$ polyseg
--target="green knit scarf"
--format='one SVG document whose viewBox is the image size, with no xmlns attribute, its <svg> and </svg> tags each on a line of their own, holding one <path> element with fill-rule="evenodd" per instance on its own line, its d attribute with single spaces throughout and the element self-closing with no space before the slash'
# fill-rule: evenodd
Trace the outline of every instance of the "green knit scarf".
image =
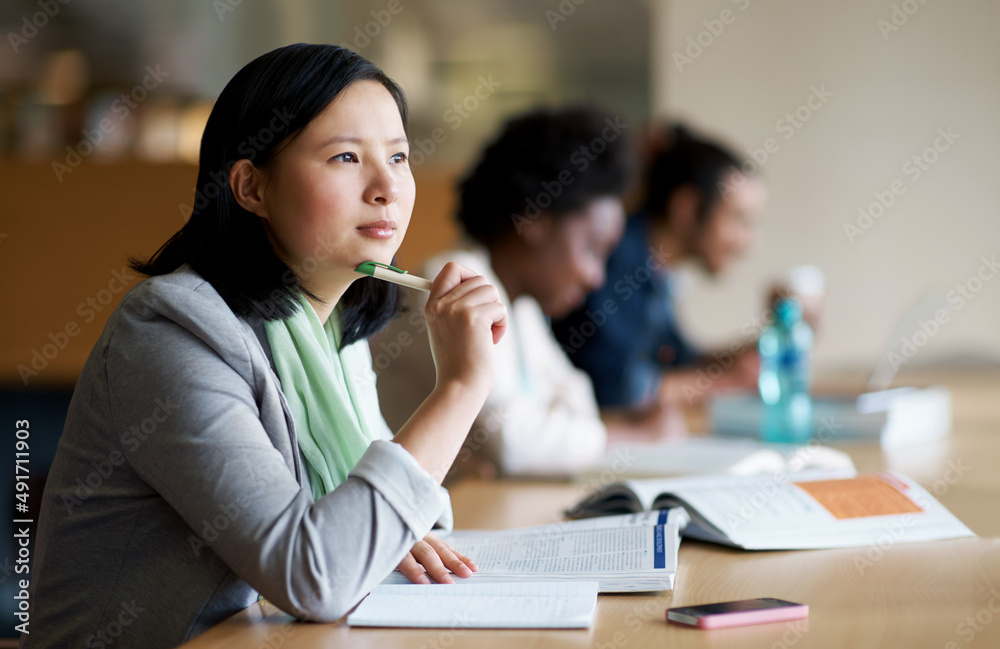
<svg viewBox="0 0 1000 649">
<path fill-rule="evenodd" d="M 301 306 L 291 318 L 264 323 L 276 371 L 295 423 L 299 446 L 306 461 L 314 501 L 330 492 L 344 481 L 372 442 L 372 428 L 366 420 L 358 388 L 351 385 L 351 376 L 359 376 L 368 360 L 361 342 L 340 349 L 341 335 L 337 311 L 322 325 L 312 306 L 300 295 Z"/>
</svg>

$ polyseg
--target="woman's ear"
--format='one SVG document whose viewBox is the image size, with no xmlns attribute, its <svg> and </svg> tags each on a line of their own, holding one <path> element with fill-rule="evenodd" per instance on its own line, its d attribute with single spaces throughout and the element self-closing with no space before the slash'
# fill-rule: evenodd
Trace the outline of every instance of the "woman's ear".
<svg viewBox="0 0 1000 649">
<path fill-rule="evenodd" d="M 699 191 L 694 186 L 686 185 L 678 188 L 671 195 L 667 203 L 667 221 L 673 231 L 683 237 L 693 236 L 697 230 L 698 213 L 700 209 L 702 198 Z"/>
<path fill-rule="evenodd" d="M 235 162 L 230 170 L 228 179 L 230 188 L 238 204 L 246 210 L 264 219 L 268 218 L 263 200 L 264 192 L 264 174 L 248 159 L 242 159 Z"/>
<path fill-rule="evenodd" d="M 530 218 L 524 217 L 519 221 L 517 229 L 520 237 L 528 245 L 533 247 L 543 243 L 547 240 L 554 226 L 554 220 L 552 216 L 545 212 L 543 212 L 534 218 Z"/>
</svg>

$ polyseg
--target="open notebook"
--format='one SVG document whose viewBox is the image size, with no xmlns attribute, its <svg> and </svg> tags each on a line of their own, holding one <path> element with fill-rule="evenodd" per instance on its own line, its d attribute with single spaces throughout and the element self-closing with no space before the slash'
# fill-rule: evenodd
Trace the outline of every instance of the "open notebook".
<svg viewBox="0 0 1000 649">
<path fill-rule="evenodd" d="M 511 583 L 473 583 L 461 585 L 381 585 L 375 588 L 346 619 L 350 626 L 465 628 L 586 628 L 591 627 L 596 609 L 598 586 L 595 581 L 545 582 Z"/>
</svg>

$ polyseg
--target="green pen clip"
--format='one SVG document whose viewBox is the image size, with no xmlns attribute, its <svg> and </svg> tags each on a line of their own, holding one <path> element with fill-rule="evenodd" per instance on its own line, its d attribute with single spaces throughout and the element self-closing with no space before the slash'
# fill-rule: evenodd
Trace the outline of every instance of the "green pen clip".
<svg viewBox="0 0 1000 649">
<path fill-rule="evenodd" d="M 372 261 L 361 263 L 355 270 L 355 272 L 367 276 L 416 289 L 430 292 L 432 286 L 432 281 L 410 274 L 406 271 L 388 264 Z"/>
<path fill-rule="evenodd" d="M 368 261 L 361 264 L 355 269 L 358 273 L 370 276 L 374 276 L 375 270 L 377 268 L 383 268 L 401 274 L 408 274 L 408 271 L 384 263 L 373 261 Z"/>
</svg>

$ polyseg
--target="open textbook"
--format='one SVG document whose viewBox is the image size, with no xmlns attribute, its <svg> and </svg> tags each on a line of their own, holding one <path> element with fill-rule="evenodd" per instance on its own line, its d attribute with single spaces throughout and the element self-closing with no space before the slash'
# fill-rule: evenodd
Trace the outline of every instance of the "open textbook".
<svg viewBox="0 0 1000 649">
<path fill-rule="evenodd" d="M 600 592 L 646 591 L 672 589 L 676 570 L 680 528 L 688 523 L 687 515 L 681 508 L 564 522 L 534 527 L 491 531 L 455 531 L 442 537 L 455 549 L 473 559 L 480 570 L 468 579 L 455 578 L 456 583 L 488 583 L 539 581 L 597 581 Z M 408 584 L 409 580 L 397 570 L 383 584 Z"/>
<path fill-rule="evenodd" d="M 628 481 L 613 484 L 589 495 L 566 513 L 571 519 L 676 507 L 685 508 L 691 520 L 681 531 L 684 536 L 751 550 L 809 549 L 860 546 L 882 543 L 889 539 L 895 542 L 914 542 L 975 535 L 970 530 L 920 486 L 906 477 L 892 473 L 853 476 L 844 472 L 811 472 L 790 477 L 786 474 L 741 477 L 723 475 Z"/>
<path fill-rule="evenodd" d="M 381 585 L 376 587 L 346 619 L 350 626 L 466 628 L 589 628 L 592 624 L 596 609 L 598 586 L 594 581 L 547 582 L 522 583 L 474 583 L 458 587 L 443 585 Z"/>
</svg>

